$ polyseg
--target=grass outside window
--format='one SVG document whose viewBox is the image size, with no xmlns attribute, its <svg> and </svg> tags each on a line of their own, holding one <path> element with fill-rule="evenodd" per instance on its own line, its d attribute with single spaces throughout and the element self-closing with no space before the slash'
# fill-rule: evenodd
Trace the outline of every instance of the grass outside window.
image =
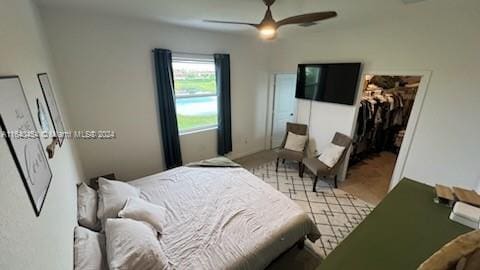
<svg viewBox="0 0 480 270">
<path fill-rule="evenodd" d="M 218 109 L 217 100 L 216 80 L 215 75 L 215 67 L 213 62 L 197 62 L 193 61 L 185 62 L 174 62 L 173 63 L 177 118 L 178 125 L 180 133 L 203 129 L 204 128 L 216 127 L 218 123 L 217 114 Z"/>
</svg>

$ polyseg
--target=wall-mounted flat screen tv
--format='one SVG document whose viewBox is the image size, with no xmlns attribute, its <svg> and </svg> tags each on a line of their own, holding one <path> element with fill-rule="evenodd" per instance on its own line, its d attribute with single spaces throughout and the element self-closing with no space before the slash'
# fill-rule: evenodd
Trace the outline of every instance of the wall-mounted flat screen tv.
<svg viewBox="0 0 480 270">
<path fill-rule="evenodd" d="M 298 65 L 297 75 L 296 98 L 343 104 L 352 105 L 354 104 L 358 86 L 358 82 L 360 73 L 361 63 L 333 63 L 329 64 L 302 64 Z"/>
</svg>

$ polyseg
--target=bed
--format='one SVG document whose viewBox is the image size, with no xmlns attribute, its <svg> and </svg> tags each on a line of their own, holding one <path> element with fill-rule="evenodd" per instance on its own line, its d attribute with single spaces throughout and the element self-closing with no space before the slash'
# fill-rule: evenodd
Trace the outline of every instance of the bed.
<svg viewBox="0 0 480 270">
<path fill-rule="evenodd" d="M 306 237 L 314 242 L 321 236 L 314 223 L 300 207 L 288 198 L 243 168 L 208 168 L 180 167 L 171 170 L 139 179 L 128 183 L 140 189 L 143 200 L 160 205 L 167 209 L 165 224 L 159 241 L 164 253 L 175 269 L 265 269 L 275 258 Z"/>
</svg>

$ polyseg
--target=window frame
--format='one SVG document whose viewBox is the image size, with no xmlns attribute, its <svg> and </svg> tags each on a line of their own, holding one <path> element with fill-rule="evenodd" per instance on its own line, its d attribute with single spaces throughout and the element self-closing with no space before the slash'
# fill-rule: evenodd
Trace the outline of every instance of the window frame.
<svg viewBox="0 0 480 270">
<path fill-rule="evenodd" d="M 174 87 L 174 91 L 175 107 L 177 103 L 176 104 L 177 99 L 188 99 L 206 97 L 217 97 L 217 106 L 216 111 L 217 119 L 217 123 L 213 125 L 205 125 L 189 129 L 183 130 L 178 130 L 180 136 L 185 135 L 206 131 L 213 130 L 218 128 L 218 89 L 212 94 L 197 94 L 189 95 L 177 96 L 175 86 L 175 72 L 176 71 L 172 70 L 173 74 Z M 172 67 L 174 63 L 180 63 L 203 64 L 215 64 L 214 60 L 213 55 L 203 55 L 181 54 L 172 54 Z M 178 118 L 178 112 L 176 111 L 177 120 Z M 215 75 L 215 81 L 216 79 L 216 73 Z"/>
</svg>

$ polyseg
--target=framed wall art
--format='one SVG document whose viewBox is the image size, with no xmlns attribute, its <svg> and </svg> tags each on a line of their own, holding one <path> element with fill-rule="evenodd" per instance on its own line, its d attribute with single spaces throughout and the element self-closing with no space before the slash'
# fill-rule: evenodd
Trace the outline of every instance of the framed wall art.
<svg viewBox="0 0 480 270">
<path fill-rule="evenodd" d="M 38 120 L 40 124 L 41 130 L 45 133 L 49 133 L 50 131 L 50 125 L 47 116 L 45 108 L 44 110 L 44 106 L 38 97 L 36 100 L 37 110 L 37 114 Z"/>
<path fill-rule="evenodd" d="M 37 75 L 42 91 L 48 111 L 53 124 L 54 129 L 60 146 L 61 147 L 64 140 L 65 134 L 64 136 L 65 130 L 64 125 L 62 120 L 58 106 L 54 95 L 50 81 L 48 77 L 47 73 L 41 73 Z"/>
<path fill-rule="evenodd" d="M 0 77 L 0 124 L 3 136 L 5 138 L 21 178 L 24 184 L 36 215 L 39 216 L 45 200 L 52 177 L 52 173 L 43 149 L 34 121 L 31 111 L 26 99 L 20 80 L 18 76 L 9 76 L 5 77 Z"/>
</svg>

